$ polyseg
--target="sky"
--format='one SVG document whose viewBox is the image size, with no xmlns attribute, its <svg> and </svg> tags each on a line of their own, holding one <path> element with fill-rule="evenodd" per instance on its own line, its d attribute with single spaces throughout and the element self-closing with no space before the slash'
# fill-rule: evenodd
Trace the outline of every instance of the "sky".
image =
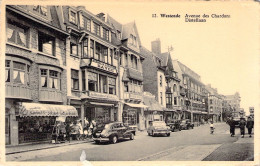
<svg viewBox="0 0 260 166">
<path fill-rule="evenodd" d="M 225 95 L 230 95 L 239 92 L 241 97 L 241 108 L 248 112 L 250 106 L 258 107 L 259 81 L 259 61 L 258 57 L 259 53 L 259 32 L 257 2 L 227 2 L 205 1 L 189 2 L 179 1 L 143 2 L 107 2 L 85 2 L 86 9 L 95 14 L 102 12 L 109 15 L 118 21 L 124 24 L 135 20 L 141 41 L 141 45 L 151 50 L 151 42 L 160 37 L 162 52 L 167 52 L 168 46 L 172 46 L 174 49 L 171 53 L 173 59 L 177 59 L 201 76 L 201 81 L 205 84 L 211 84 L 212 87 L 217 88 L 219 93 Z M 201 19 L 204 14 L 209 15 L 205 22 L 185 22 L 185 14 L 192 15 L 200 15 Z M 179 14 L 181 18 L 161 18 L 159 14 L 170 14 L 174 15 Z M 230 15 L 230 18 L 211 18 L 211 14 L 226 15 Z M 158 18 L 153 18 L 151 14 L 156 14 Z"/>
</svg>

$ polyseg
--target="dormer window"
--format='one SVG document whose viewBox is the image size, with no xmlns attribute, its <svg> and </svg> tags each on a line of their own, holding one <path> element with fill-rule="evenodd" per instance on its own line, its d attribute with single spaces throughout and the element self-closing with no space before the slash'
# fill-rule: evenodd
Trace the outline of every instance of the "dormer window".
<svg viewBox="0 0 260 166">
<path fill-rule="evenodd" d="M 105 40 L 109 40 L 109 30 L 108 30 L 105 28 L 103 28 L 103 37 Z"/>
<path fill-rule="evenodd" d="M 120 40 L 121 40 L 121 32 L 117 30 L 117 39 Z"/>
<path fill-rule="evenodd" d="M 90 19 L 89 19 L 85 17 L 83 17 L 84 24 L 84 28 L 85 28 L 89 31 L 91 31 L 91 23 Z"/>
<path fill-rule="evenodd" d="M 135 46 L 137 45 L 136 38 L 136 37 L 131 34 L 130 37 L 130 44 L 131 44 Z"/>
<path fill-rule="evenodd" d="M 77 24 L 77 17 L 76 12 L 75 12 L 71 10 L 70 9 L 69 16 L 69 21 L 74 24 Z"/>
<path fill-rule="evenodd" d="M 35 5 L 33 7 L 33 11 L 37 12 L 38 13 L 43 16 L 47 16 L 47 6 Z"/>
<path fill-rule="evenodd" d="M 98 25 L 98 24 L 94 22 L 94 34 L 98 35 L 99 37 L 100 35 L 100 25 Z"/>
</svg>

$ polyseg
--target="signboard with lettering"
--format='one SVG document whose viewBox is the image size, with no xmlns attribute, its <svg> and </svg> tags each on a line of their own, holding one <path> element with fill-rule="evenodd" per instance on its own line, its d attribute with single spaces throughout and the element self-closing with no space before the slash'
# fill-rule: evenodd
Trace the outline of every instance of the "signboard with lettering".
<svg viewBox="0 0 260 166">
<path fill-rule="evenodd" d="M 92 59 L 90 65 L 90 66 L 98 68 L 103 70 L 109 72 L 116 74 L 117 74 L 117 72 L 116 67 L 102 62 L 98 61 L 94 59 Z"/>
<path fill-rule="evenodd" d="M 118 100 L 118 97 L 115 95 L 101 93 L 90 91 L 89 92 L 89 97 L 100 98 L 108 99 L 112 100 L 110 99 L 114 100 Z"/>
</svg>

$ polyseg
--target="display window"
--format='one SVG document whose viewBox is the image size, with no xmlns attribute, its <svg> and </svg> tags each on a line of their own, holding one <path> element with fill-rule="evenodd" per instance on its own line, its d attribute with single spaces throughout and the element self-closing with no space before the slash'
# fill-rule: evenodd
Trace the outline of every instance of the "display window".
<svg viewBox="0 0 260 166">
<path fill-rule="evenodd" d="M 137 119 L 138 121 L 137 116 L 137 111 L 135 110 L 124 110 L 123 113 L 123 122 L 126 126 L 133 125 L 137 125 Z"/>
</svg>

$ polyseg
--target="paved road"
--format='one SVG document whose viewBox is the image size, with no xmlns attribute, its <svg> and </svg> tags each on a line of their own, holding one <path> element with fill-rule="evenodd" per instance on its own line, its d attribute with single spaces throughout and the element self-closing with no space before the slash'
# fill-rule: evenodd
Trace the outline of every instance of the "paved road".
<svg viewBox="0 0 260 166">
<path fill-rule="evenodd" d="M 209 133 L 209 125 L 205 125 L 198 127 L 196 127 L 192 130 L 183 130 L 179 132 L 173 132 L 170 137 L 153 137 L 149 136 L 144 132 L 138 133 L 134 140 L 127 140 L 119 142 L 116 144 L 104 144 L 98 145 L 94 143 L 90 143 L 74 145 L 50 149 L 40 150 L 36 152 L 27 152 L 18 154 L 8 155 L 6 160 L 19 161 L 23 160 L 30 161 L 79 161 L 81 155 L 86 154 L 86 160 L 91 161 L 132 161 L 137 160 L 142 161 L 161 160 L 173 161 L 180 160 L 185 161 L 189 160 L 196 161 L 200 161 L 206 158 L 208 160 L 219 160 L 218 153 L 215 154 L 211 152 L 219 152 L 218 148 L 223 147 L 228 154 L 228 149 L 222 146 L 225 145 L 230 145 L 237 141 L 240 136 L 230 137 L 229 133 L 229 129 L 227 125 L 223 123 L 215 124 L 216 129 L 213 135 Z M 251 153 L 252 148 L 247 148 Z M 240 156 L 241 161 L 245 159 Z M 244 138 L 247 139 L 254 139 L 252 138 Z"/>
</svg>

